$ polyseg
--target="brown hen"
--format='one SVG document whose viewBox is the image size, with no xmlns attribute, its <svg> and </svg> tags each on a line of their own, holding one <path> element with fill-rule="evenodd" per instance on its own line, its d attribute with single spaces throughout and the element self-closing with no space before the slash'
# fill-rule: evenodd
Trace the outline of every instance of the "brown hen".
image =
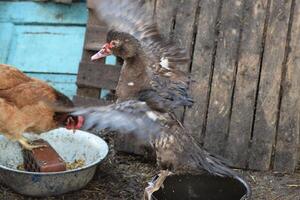
<svg viewBox="0 0 300 200">
<path fill-rule="evenodd" d="M 38 134 L 44 132 L 54 129 L 60 126 L 66 126 L 69 128 L 80 128 L 82 121 L 82 117 L 72 117 L 65 113 L 58 113 L 53 110 L 53 106 L 59 106 L 72 107 L 73 103 L 70 99 L 42 81 L 29 77 L 14 67 L 8 65 L 0 64 L 0 133 L 13 140 L 19 141 L 22 146 L 27 149 L 31 149 L 37 147 L 30 144 L 28 140 L 22 135 L 25 132 L 30 132 Z"/>
</svg>

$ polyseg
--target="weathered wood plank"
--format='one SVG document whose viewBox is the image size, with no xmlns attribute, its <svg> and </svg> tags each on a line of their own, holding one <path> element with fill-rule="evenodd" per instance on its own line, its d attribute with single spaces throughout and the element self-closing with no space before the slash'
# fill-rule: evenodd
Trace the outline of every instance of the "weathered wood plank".
<svg viewBox="0 0 300 200">
<path fill-rule="evenodd" d="M 99 88 L 95 88 L 87 87 L 78 86 L 77 91 L 77 96 L 87 97 L 91 98 L 95 98 L 98 99 L 100 95 L 101 90 Z"/>
<path fill-rule="evenodd" d="M 40 73 L 25 73 L 31 77 L 37 78 L 41 80 L 43 80 L 52 86 L 59 91 L 71 98 L 76 94 L 76 90 L 77 88 L 75 82 L 76 84 L 76 75 L 62 74 L 41 73 Z"/>
<path fill-rule="evenodd" d="M 118 66 L 114 66 L 102 64 L 99 65 L 94 63 L 86 63 L 82 62 L 79 67 L 79 71 L 77 80 L 77 84 L 80 86 L 86 86 L 98 88 L 113 89 L 115 89 L 116 85 L 117 85 L 120 72 L 120 67 Z"/>
<path fill-rule="evenodd" d="M 187 51 L 189 55 L 189 57 L 191 57 L 194 43 L 193 45 L 195 35 L 194 33 L 195 25 L 195 21 L 197 18 L 196 14 L 199 15 L 198 10 L 199 12 L 199 0 L 184 0 L 180 1 L 175 1 L 177 2 L 177 6 L 175 19 L 176 19 L 174 28 L 173 33 L 174 31 L 174 36 L 181 47 L 186 48 Z M 181 66 L 181 70 L 188 72 L 189 72 L 190 64 L 189 62 L 187 65 Z"/>
<path fill-rule="evenodd" d="M 248 147 L 251 137 L 252 126 L 255 102 L 257 85 L 258 81 L 261 57 L 264 26 L 266 18 L 268 0 L 255 0 L 251 1 L 246 1 L 244 18 L 244 22 L 239 56 L 238 67 L 234 96 L 232 108 L 232 112 L 230 124 L 230 129 L 225 154 L 226 158 L 230 160 L 236 167 L 245 168 L 247 163 L 248 155 Z"/>
<path fill-rule="evenodd" d="M 87 21 L 87 15 L 85 3 L 74 3 L 70 5 L 57 4 L 53 3 L 46 3 L 24 2 L 0 2 L 0 22 L 6 22 L 8 21 L 16 23 L 43 23 L 47 22 L 49 24 L 66 24 L 70 25 L 72 24 L 81 25 L 85 25 Z"/>
<path fill-rule="evenodd" d="M 46 2 L 50 1 L 58 3 L 63 3 L 68 4 L 72 3 L 72 0 L 34 0 L 32 1 L 41 2 Z"/>
<path fill-rule="evenodd" d="M 229 126 L 232 93 L 235 73 L 239 39 L 240 39 L 240 31 L 242 19 L 243 1 L 239 0 L 228 0 L 223 2 L 219 37 L 215 61 L 215 65 L 214 70 L 208 114 L 207 126 L 205 140 L 205 148 L 206 148 L 213 153 L 223 155 Z"/>
<path fill-rule="evenodd" d="M 278 109 L 279 92 L 280 86 L 282 68 L 282 64 L 285 58 L 285 49 L 287 38 L 288 25 L 292 0 L 288 0 L 284 1 L 280 0 L 272 0 L 270 6 L 270 13 L 267 32 L 262 65 L 258 97 L 257 100 L 256 112 L 253 131 L 253 137 L 249 155 L 249 162 L 248 164 L 250 169 L 263 170 L 268 170 L 270 166 L 271 157 L 273 146 L 275 143 L 275 138 Z"/>
<path fill-rule="evenodd" d="M 216 31 L 216 26 L 218 14 L 221 4 L 221 0 L 201 0 L 200 3 L 200 8 L 201 8 L 198 22 L 196 42 L 193 54 L 193 60 L 191 72 L 192 78 L 197 81 L 191 85 L 191 89 L 193 97 L 195 102 L 192 108 L 186 110 L 185 115 L 185 124 L 192 130 L 193 134 L 197 140 L 201 143 L 203 143 L 203 137 L 202 130 L 206 119 L 206 115 L 208 103 L 208 95 L 212 73 L 212 65 L 213 57 L 215 49 Z"/>
<path fill-rule="evenodd" d="M 86 29 L 86 36 L 85 34 L 86 39 L 85 41 L 84 48 L 87 50 L 92 50 L 96 51 L 100 50 L 102 46 L 106 41 L 107 28 L 102 26 L 98 26 L 92 25 L 94 26 L 88 26 Z"/>
<path fill-rule="evenodd" d="M 300 90 L 300 48 L 299 44 L 300 38 L 300 1 L 295 1 L 293 20 L 291 31 L 290 50 L 291 50 L 288 56 L 287 65 L 286 64 L 287 69 L 282 86 L 283 88 L 283 94 L 281 102 L 279 123 L 278 128 L 276 145 L 273 170 L 276 171 L 293 173 L 297 165 L 299 151 L 298 150 L 300 135 Z"/>
<path fill-rule="evenodd" d="M 77 67 L 82 53 L 83 39 L 85 28 L 76 26 L 69 27 L 59 26 L 45 26 L 33 25 L 29 26 L 25 25 L 15 25 L 14 36 L 10 48 L 11 50 L 7 59 L 7 63 L 15 66 L 19 66 L 21 70 L 28 72 L 41 72 L 45 73 L 49 72 L 54 73 L 70 73 L 77 74 Z"/>
<path fill-rule="evenodd" d="M 72 3 L 72 0 L 53 0 L 58 3 L 63 3 L 68 4 Z"/>
<path fill-rule="evenodd" d="M 12 38 L 13 38 L 14 26 L 12 23 L 0 23 L 0 45 L 0 63 L 7 63 L 7 58 L 9 54 Z"/>
<path fill-rule="evenodd" d="M 76 95 L 78 96 L 74 96 L 73 101 L 76 106 L 102 106 L 111 104 L 113 102 L 108 101 L 104 101 L 100 99 L 94 98 L 92 98 L 80 96 Z"/>
<path fill-rule="evenodd" d="M 101 26 L 104 27 L 104 23 L 100 21 L 92 10 L 93 6 L 94 3 L 98 2 L 94 0 L 88 0 L 87 2 L 87 6 L 89 9 L 89 14 L 86 32 L 85 33 L 85 38 L 84 47 L 82 55 L 82 62 L 86 63 L 91 62 L 91 56 L 96 53 L 96 51 L 100 49 L 101 45 L 102 42 L 104 42 L 106 37 L 106 34 L 104 34 L 105 28 L 100 28 Z M 77 91 L 77 95 L 97 99 L 99 99 L 102 93 L 100 88 L 98 86 L 97 88 L 91 87 L 84 87 L 79 85 Z M 99 64 L 103 64 L 105 63 L 105 59 L 101 59 L 92 63 L 96 64 L 95 63 Z M 80 73 L 79 71 L 79 75 L 81 75 Z"/>
<path fill-rule="evenodd" d="M 166 37 L 169 38 L 172 32 L 175 21 L 175 12 L 177 1 L 167 0 L 156 0 L 155 15 L 159 31 Z"/>
</svg>

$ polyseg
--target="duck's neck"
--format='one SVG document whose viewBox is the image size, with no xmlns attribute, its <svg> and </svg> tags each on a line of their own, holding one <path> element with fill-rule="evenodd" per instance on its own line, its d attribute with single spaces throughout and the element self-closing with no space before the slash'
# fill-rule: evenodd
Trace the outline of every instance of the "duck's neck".
<svg viewBox="0 0 300 200">
<path fill-rule="evenodd" d="M 130 58 L 125 59 L 124 63 L 122 67 L 116 92 L 119 100 L 123 101 L 124 100 L 131 99 L 141 90 L 146 88 L 149 84 L 149 78 L 147 74 L 147 63 L 142 54 L 139 54 L 135 56 Z"/>
</svg>

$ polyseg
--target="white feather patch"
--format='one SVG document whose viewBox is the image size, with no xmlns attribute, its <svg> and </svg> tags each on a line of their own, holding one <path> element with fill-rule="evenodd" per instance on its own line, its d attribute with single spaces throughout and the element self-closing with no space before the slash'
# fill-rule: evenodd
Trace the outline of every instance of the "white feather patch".
<svg viewBox="0 0 300 200">
<path fill-rule="evenodd" d="M 163 74 L 168 77 L 172 76 L 173 73 L 172 72 L 168 72 Z"/>
<path fill-rule="evenodd" d="M 146 113 L 148 117 L 154 121 L 156 121 L 158 117 L 155 113 L 151 111 L 147 111 Z"/>
<path fill-rule="evenodd" d="M 134 82 L 130 82 L 129 81 L 128 86 L 134 86 Z"/>
<path fill-rule="evenodd" d="M 163 57 L 160 59 L 160 65 L 164 68 L 169 70 L 170 68 L 169 67 L 169 63 L 167 58 Z"/>
</svg>

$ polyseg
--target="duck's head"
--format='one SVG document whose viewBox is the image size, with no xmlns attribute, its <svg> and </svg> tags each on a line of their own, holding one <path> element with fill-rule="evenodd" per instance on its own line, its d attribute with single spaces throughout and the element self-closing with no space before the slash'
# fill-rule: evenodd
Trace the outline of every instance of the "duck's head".
<svg viewBox="0 0 300 200">
<path fill-rule="evenodd" d="M 139 46 L 139 42 L 131 35 L 127 33 L 119 32 L 112 30 L 108 32 L 107 37 L 106 43 L 103 45 L 101 50 L 91 57 L 92 60 L 96 60 L 107 56 L 112 54 L 121 58 L 125 59 L 133 57 L 138 53 Z"/>
</svg>

